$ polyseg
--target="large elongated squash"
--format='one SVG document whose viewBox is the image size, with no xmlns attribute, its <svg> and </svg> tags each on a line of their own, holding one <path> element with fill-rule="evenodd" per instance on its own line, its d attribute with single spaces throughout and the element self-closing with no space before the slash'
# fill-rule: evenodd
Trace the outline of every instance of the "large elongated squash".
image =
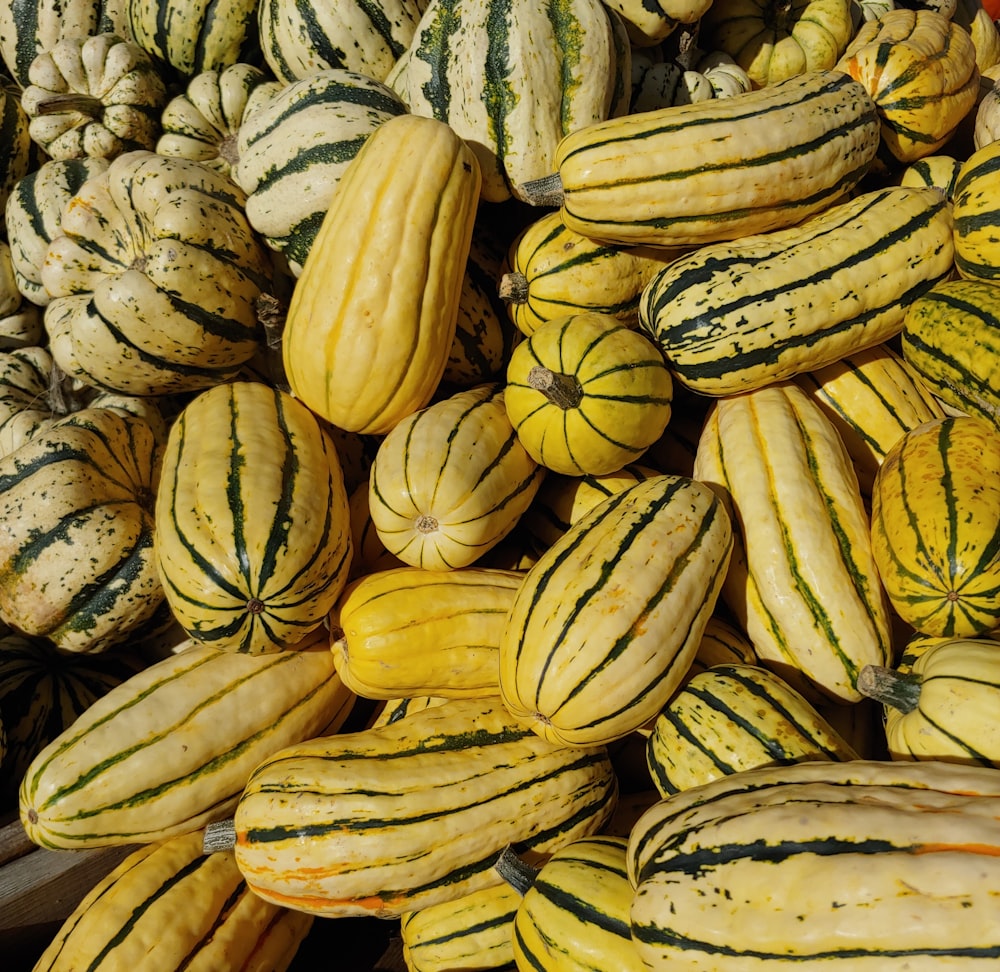
<svg viewBox="0 0 1000 972">
<path fill-rule="evenodd" d="M 318 738 L 277 752 L 257 767 L 240 797 L 232 823 L 237 863 L 252 888 L 266 900 L 316 914 L 396 916 L 456 898 L 503 880 L 492 867 L 501 849 L 511 842 L 543 855 L 576 838 L 596 832 L 609 816 L 618 788 L 605 747 L 574 749 L 547 742 L 513 719 L 498 697 L 451 699 L 376 728 Z M 214 847 L 217 827 L 205 832 L 208 847 Z"/>
<path fill-rule="evenodd" d="M 620 739 L 655 716 L 680 682 L 692 660 L 720 590 L 732 548 L 732 525 L 722 503 L 706 485 L 684 477 L 663 475 L 647 478 L 605 500 L 569 528 L 532 566 L 516 595 L 500 647 L 500 686 L 503 699 L 513 713 L 546 739 L 580 747 Z"/>
<path fill-rule="evenodd" d="M 292 392 L 321 417 L 349 432 L 385 434 L 404 417 L 427 405 L 445 369 L 455 334 L 461 289 L 469 253 L 481 179 L 478 162 L 472 150 L 448 125 L 434 119 L 405 114 L 385 120 L 370 136 L 341 177 L 337 191 L 314 240 L 292 296 L 283 336 L 283 363 Z"/>
</svg>

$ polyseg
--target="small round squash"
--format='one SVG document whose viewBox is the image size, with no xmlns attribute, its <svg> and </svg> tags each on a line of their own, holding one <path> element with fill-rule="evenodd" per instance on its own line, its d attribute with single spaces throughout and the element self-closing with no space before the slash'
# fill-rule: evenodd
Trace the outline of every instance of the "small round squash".
<svg viewBox="0 0 1000 972">
<path fill-rule="evenodd" d="M 555 319 L 542 325 L 513 351 L 507 370 L 507 385 L 504 398 L 508 416 L 526 450 L 538 463 L 555 472 L 570 475 L 612 473 L 638 457 L 663 434 L 671 414 L 672 380 L 662 353 L 646 337 L 608 314 L 584 313 Z"/>
</svg>

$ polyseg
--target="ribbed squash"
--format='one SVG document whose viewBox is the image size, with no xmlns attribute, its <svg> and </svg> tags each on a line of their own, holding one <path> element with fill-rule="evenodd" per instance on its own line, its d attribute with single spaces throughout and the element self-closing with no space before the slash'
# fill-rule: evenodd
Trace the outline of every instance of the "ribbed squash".
<svg viewBox="0 0 1000 972">
<path fill-rule="evenodd" d="M 29 134 L 51 160 L 88 156 L 111 159 L 127 151 L 154 149 L 160 130 L 160 114 L 167 100 L 166 85 L 151 57 L 139 46 L 112 33 L 104 33 L 84 38 L 65 38 L 34 59 L 29 70 L 29 83 L 22 95 L 21 104 L 29 118 Z"/>
<path fill-rule="evenodd" d="M 947 198 L 939 190 L 890 187 L 856 195 L 793 227 L 704 246 L 672 262 L 653 276 L 640 297 L 640 326 L 662 350 L 676 379 L 692 391 L 716 397 L 751 390 L 832 364 L 847 354 L 887 341 L 901 330 L 906 307 L 919 295 L 951 273 L 953 265 L 952 216 Z"/>
<path fill-rule="evenodd" d="M 347 582 L 352 546 L 347 495 L 336 447 L 314 415 L 288 394 L 259 382 L 233 382 L 199 394 L 173 422 L 164 454 L 163 474 L 156 500 L 157 563 L 168 601 L 181 625 L 195 638 L 219 649 L 253 654 L 290 648 L 324 621 Z"/>
<path fill-rule="evenodd" d="M 658 476 L 641 481 L 601 502 L 541 555 L 518 590 L 500 646 L 500 690 L 505 703 L 516 716 L 545 739 L 581 747 L 620 739 L 656 716 L 680 682 L 694 656 L 721 587 L 732 548 L 732 526 L 723 505 L 706 485 L 684 477 Z"/>
<path fill-rule="evenodd" d="M 595 239 L 627 245 L 684 246 L 737 238 L 791 226 L 845 198 L 869 170 L 879 144 L 879 121 L 875 106 L 864 86 L 838 71 L 817 71 L 740 95 L 617 117 L 587 127 L 562 139 L 553 161 L 554 175 L 522 192 L 529 201 L 556 203 L 568 228 Z"/>
<path fill-rule="evenodd" d="M 10 349 L 35 346 L 43 342 L 44 332 L 40 308 L 26 299 L 21 293 L 18 286 L 9 243 L 0 239 L 0 353 Z"/>
<path fill-rule="evenodd" d="M 1000 626 L 1000 448 L 1000 429 L 972 416 L 950 416 L 921 425 L 907 433 L 886 456 L 875 482 L 872 496 L 871 541 L 878 572 L 892 605 L 901 618 L 922 634 L 955 638 L 975 637 Z"/>
<path fill-rule="evenodd" d="M 956 268 L 963 278 L 996 283 L 1000 278 L 1000 246 L 997 239 L 1000 228 L 1000 209 L 995 201 L 1000 190 L 1000 143 L 992 142 L 968 156 L 959 171 L 954 193 L 954 239 Z"/>
<path fill-rule="evenodd" d="M 709 618 L 694 658 L 681 684 L 682 687 L 699 673 L 718 665 L 757 665 L 758 660 L 752 644 L 746 635 L 723 616 L 725 613 L 720 604 L 716 613 Z"/>
<path fill-rule="evenodd" d="M 859 683 L 866 695 L 883 704 L 885 714 L 885 733 L 891 758 L 906 760 L 936 760 L 1000 768 L 1000 721 L 996 718 L 1000 699 L 1000 646 L 990 639 L 955 639 L 939 641 L 920 653 L 904 672 L 885 667 L 864 669 Z"/>
<path fill-rule="evenodd" d="M 710 5 L 709 0 L 609 0 L 608 6 L 620 15 L 625 24 L 630 42 L 636 48 L 643 48 L 658 44 L 671 35 L 679 24 L 695 24 Z"/>
<path fill-rule="evenodd" d="M 455 393 L 405 418 L 381 441 L 371 469 L 369 496 L 370 516 L 384 547 L 407 565 L 432 570 L 448 570 L 470 566 L 509 534 L 533 499 L 545 474 L 519 441 L 508 418 L 501 384 L 489 383 Z"/>
<path fill-rule="evenodd" d="M 879 18 L 862 25 L 835 66 L 864 85 L 877 106 L 881 124 L 881 142 L 895 159 L 907 164 L 934 153 L 948 140 L 962 120 L 975 105 L 979 89 L 979 71 L 976 64 L 976 51 L 968 30 L 936 10 L 899 8 L 889 11 Z"/>
<path fill-rule="evenodd" d="M 655 787 L 664 796 L 701 785 L 723 776 L 761 766 L 812 760 L 848 760 L 859 756 L 802 695 L 794 690 L 778 675 L 757 665 L 721 664 L 697 673 L 675 694 L 654 721 L 646 746 L 647 763 Z"/>
<path fill-rule="evenodd" d="M 518 969 L 581 972 L 594 969 L 639 972 L 644 968 L 631 941 L 629 915 L 633 891 L 627 875 L 626 840 L 621 837 L 601 835 L 578 839 L 559 849 L 534 872 L 525 878 L 526 886 L 514 919 L 513 950 Z"/>
<path fill-rule="evenodd" d="M 450 353 L 479 194 L 480 174 L 474 153 L 449 126 L 434 119 L 405 114 L 387 120 L 372 133 L 343 175 L 292 295 L 283 336 L 284 365 L 292 392 L 315 412 L 343 430 L 384 435 L 402 419 L 428 404 L 438 385 Z"/>
<path fill-rule="evenodd" d="M 50 298 L 44 317 L 53 356 L 64 372 L 87 384 L 131 394 L 150 395 L 201 390 L 233 376 L 259 349 L 262 337 L 256 309 L 257 298 L 270 287 L 271 266 L 267 251 L 245 219 L 243 194 L 228 178 L 193 160 L 163 157 L 147 150 L 120 154 L 108 167 L 88 180 L 66 204 L 58 234 L 49 245 L 39 276 Z"/>
<path fill-rule="evenodd" d="M 0 75 L 0 143 L 6 148 L 0 159 L 0 212 L 2 212 L 14 185 L 37 166 L 29 129 L 30 121 L 21 104 L 19 90 L 4 77 Z"/>
<path fill-rule="evenodd" d="M 452 972 L 456 969 L 505 972 L 516 972 L 512 940 L 514 918 L 521 900 L 519 892 L 505 882 L 444 903 L 403 914 L 400 921 L 400 937 L 403 956 L 408 972 Z"/>
<path fill-rule="evenodd" d="M 508 255 L 509 269 L 499 279 L 499 291 L 507 306 L 510 318 L 521 333 L 529 336 L 545 321 L 580 313 L 600 313 L 613 316 L 632 326 L 638 323 L 639 296 L 651 277 L 681 251 L 648 247 L 623 247 L 604 244 L 569 230 L 558 212 L 551 212 L 532 222 L 519 233 L 510 246 Z"/>
<path fill-rule="evenodd" d="M 316 633 L 294 651 L 251 657 L 189 642 L 173 655 L 148 666 L 105 694 L 35 756 L 20 783 L 20 817 L 29 838 L 40 846 L 68 849 L 151 842 L 195 830 L 230 813 L 254 767 L 276 750 L 327 731 L 335 733 L 350 711 L 354 696 L 337 677 L 326 638 Z"/>
<path fill-rule="evenodd" d="M 153 554 L 154 527 L 152 506 L 160 471 L 160 450 L 151 426 L 145 420 L 116 409 L 87 408 L 61 419 L 0 460 L 0 592 L 0 619 L 25 634 L 45 637 L 64 650 L 98 652 L 120 642 L 153 614 L 164 597 Z"/>
<path fill-rule="evenodd" d="M 995 283 L 975 280 L 953 280 L 938 284 L 911 305 L 905 317 L 901 340 L 902 357 L 929 390 L 944 403 L 961 412 L 984 419 L 1000 427 L 1000 297 Z"/>
<path fill-rule="evenodd" d="M 880 344 L 845 356 L 840 360 L 796 377 L 796 381 L 821 408 L 837 429 L 850 455 L 864 495 L 870 495 L 874 478 L 886 454 L 906 432 L 925 422 L 944 416 L 944 411 L 921 375 L 888 344 Z M 911 307 L 919 305 L 926 296 L 917 299 Z"/>
<path fill-rule="evenodd" d="M 907 187 L 931 186 L 939 188 L 949 199 L 953 199 L 958 176 L 963 162 L 953 156 L 942 154 L 931 154 L 915 161 L 905 168 L 900 177 L 900 185 Z"/>
<path fill-rule="evenodd" d="M 861 700 L 855 684 L 858 671 L 866 664 L 887 664 L 891 649 L 889 611 L 872 550 L 868 516 L 849 457 L 834 425 L 804 391 L 792 383 L 779 383 L 748 393 L 717 399 L 699 441 L 693 475 L 714 487 L 729 509 L 734 524 L 735 548 L 721 597 L 748 634 L 761 663 L 776 672 L 811 701 L 827 698 L 847 704 Z"/>
<path fill-rule="evenodd" d="M 463 697 L 498 694 L 499 646 L 506 618 L 523 578 L 522 572 L 473 567 L 439 572 L 409 566 L 366 574 L 347 586 L 331 615 L 331 644 L 338 673 L 347 686 L 366 698 L 383 699 L 412 696 Z"/>
<path fill-rule="evenodd" d="M 618 789 L 605 748 L 573 749 L 548 743 L 514 720 L 497 697 L 447 700 L 384 726 L 318 738 L 283 750 L 261 763 L 250 778 L 236 808 L 233 824 L 237 863 L 252 889 L 268 901 L 327 916 L 370 915 L 390 918 L 455 899 L 502 881 L 492 866 L 501 848 L 516 843 L 529 853 L 548 854 L 569 841 L 596 832 L 610 813 Z"/>
<path fill-rule="evenodd" d="M 713 0 L 700 22 L 699 43 L 707 49 L 723 51 L 731 56 L 748 74 L 755 87 L 763 87 L 810 71 L 833 69 L 855 33 L 850 0 Z"/>
<path fill-rule="evenodd" d="M 631 934 L 647 969 L 666 972 L 682 969 L 703 972 L 769 972 L 790 968 L 812 972 L 840 965 L 855 972 L 884 972 L 888 967 L 927 971 L 949 967 L 987 970 L 1000 948 L 994 905 L 1000 884 L 1000 792 L 996 770 L 934 762 L 910 763 L 852 760 L 843 762 L 811 762 L 745 771 L 663 800 L 639 819 L 628 840 L 628 867 L 635 894 L 631 909 Z"/>
<path fill-rule="evenodd" d="M 193 972 L 238 968 L 244 972 L 285 972 L 314 921 L 314 917 L 265 903 L 248 889 L 231 854 L 203 855 L 200 833 L 190 833 L 148 845 L 132 852 L 115 868 L 93 886 L 60 927 L 34 967 L 37 972 L 62 972 L 84 968 L 97 972 L 131 968 L 152 972 L 173 972 L 182 967 Z"/>
<path fill-rule="evenodd" d="M 503 403 L 519 441 L 536 462 L 553 472 L 569 475 L 599 475 L 612 473 L 635 460 L 663 434 L 672 413 L 673 381 L 661 352 L 648 338 L 609 314 L 579 313 L 546 321 L 514 349 L 507 367 Z"/>
<path fill-rule="evenodd" d="M 413 114 L 434 118 L 447 124 L 473 148 L 482 170 L 483 200 L 499 203 L 518 193 L 521 184 L 551 172 L 555 149 L 562 136 L 614 115 L 626 90 L 629 73 L 629 47 L 616 16 L 599 0 L 563 0 L 557 5 L 541 5 L 531 0 L 429 0 L 406 50 L 393 66 L 385 82 L 397 92 Z"/>
</svg>

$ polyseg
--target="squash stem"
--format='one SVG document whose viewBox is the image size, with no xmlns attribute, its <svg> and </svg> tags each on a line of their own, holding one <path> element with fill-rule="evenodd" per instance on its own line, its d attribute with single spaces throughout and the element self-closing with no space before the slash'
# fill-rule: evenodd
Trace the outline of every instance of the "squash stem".
<svg viewBox="0 0 1000 972">
<path fill-rule="evenodd" d="M 511 846 L 507 844 L 500 853 L 494 865 L 494 869 L 500 874 L 504 881 L 522 896 L 530 889 L 540 870 L 528 863 L 515 852 Z"/>
<path fill-rule="evenodd" d="M 533 366 L 527 376 L 527 384 L 532 388 L 540 392 L 553 404 L 565 410 L 579 407 L 583 397 L 583 390 L 579 381 L 575 376 L 555 372 L 542 366 Z"/>
<path fill-rule="evenodd" d="M 885 666 L 865 665 L 859 673 L 857 680 L 857 689 L 861 694 L 882 704 L 896 709 L 905 714 L 917 709 L 920 692 L 920 677 L 911 673 L 903 673 Z"/>
<path fill-rule="evenodd" d="M 549 206 L 558 207 L 562 205 L 564 197 L 564 192 L 560 174 L 556 172 L 538 179 L 526 181 L 518 186 L 516 194 L 521 200 L 532 206 Z"/>
<path fill-rule="evenodd" d="M 47 115 L 66 112 L 76 112 L 92 117 L 99 117 L 104 110 L 104 104 L 100 99 L 90 95 L 78 92 L 69 92 L 62 94 L 55 94 L 37 103 L 35 110 L 37 115 Z"/>
<path fill-rule="evenodd" d="M 202 849 L 205 854 L 214 853 L 233 849 L 236 844 L 236 834 L 234 822 L 231 818 L 206 824 L 203 834 Z"/>
<path fill-rule="evenodd" d="M 528 302 L 528 281 L 524 274 L 515 271 L 501 275 L 498 286 L 498 295 L 502 301 L 521 305 Z"/>
</svg>

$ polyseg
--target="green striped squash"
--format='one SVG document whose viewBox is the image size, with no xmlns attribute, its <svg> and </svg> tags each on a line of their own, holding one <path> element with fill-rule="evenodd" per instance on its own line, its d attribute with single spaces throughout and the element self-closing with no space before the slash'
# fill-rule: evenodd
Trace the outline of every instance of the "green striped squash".
<svg viewBox="0 0 1000 972">
<path fill-rule="evenodd" d="M 452 394 L 406 417 L 384 437 L 375 455 L 370 474 L 369 509 L 375 529 L 386 549 L 408 565 L 431 570 L 448 570 L 471 566 L 513 530 L 539 488 L 545 473 L 520 443 L 506 414 L 501 383 L 487 383 Z"/>
<path fill-rule="evenodd" d="M 13 0 L 0 6 L 0 55 L 10 76 L 22 88 L 29 84 L 28 71 L 34 58 L 52 47 L 63 38 L 83 38 L 103 32 L 112 32 L 126 39 L 131 39 L 128 15 L 128 0 Z"/>
<path fill-rule="evenodd" d="M 193 398 L 172 424 L 164 453 L 162 479 L 155 506 L 157 564 L 167 600 L 180 624 L 195 638 L 218 649 L 255 654 L 291 648 L 323 622 L 346 584 L 352 549 L 347 493 L 336 448 L 316 416 L 288 393 L 262 383 L 241 381 L 218 386 Z"/>
<path fill-rule="evenodd" d="M 66 160 L 47 160 L 15 183 L 8 199 L 4 214 L 15 277 L 19 290 L 36 305 L 44 307 L 51 297 L 41 281 L 41 271 L 49 245 L 61 231 L 62 212 L 67 204 L 90 177 L 106 170 L 110 162 L 103 159 L 85 158 Z"/>
<path fill-rule="evenodd" d="M 920 374 L 888 344 L 884 343 L 844 355 L 839 361 L 796 376 L 796 382 L 821 408 L 837 429 L 850 455 L 864 495 L 870 495 L 874 477 L 887 452 L 909 430 L 925 422 L 945 415 L 942 407 Z M 909 306 L 914 307 L 926 299 L 924 294 Z"/>
<path fill-rule="evenodd" d="M 52 380 L 52 359 L 47 349 L 41 345 L 0 352 L 0 456 L 6 456 L 41 430 L 56 422 L 59 417 L 50 406 L 48 397 Z"/>
<path fill-rule="evenodd" d="M 880 703 L 884 710 L 886 740 L 891 758 L 902 760 L 935 760 L 1000 768 L 1000 723 L 996 716 L 1000 702 L 1000 652 L 992 639 L 960 639 L 941 639 L 927 646 L 903 671 L 887 667 L 864 669 L 858 683 L 866 695 Z"/>
<path fill-rule="evenodd" d="M 159 446 L 150 423 L 121 410 L 92 407 L 75 412 L 37 433 L 0 462 L 0 592 L 0 618 L 23 634 L 45 637 L 66 651 L 98 652 L 124 641 L 156 611 L 164 596 L 154 557 L 154 521 L 152 507 L 160 470 Z"/>
<path fill-rule="evenodd" d="M 172 655 L 150 665 L 106 693 L 35 756 L 22 778 L 19 801 L 21 821 L 30 840 L 43 847 L 69 849 L 151 842 L 195 830 L 230 813 L 255 766 L 278 749 L 326 731 L 334 732 L 348 715 L 355 696 L 338 679 L 325 637 L 316 633 L 294 651 L 247 656 L 189 642 Z"/>
<path fill-rule="evenodd" d="M 4 240 L 0 240 L 0 353 L 12 349 L 36 346 L 44 342 L 44 331 L 41 309 L 22 294 L 18 286 L 12 258 L 10 245 Z"/>
<path fill-rule="evenodd" d="M 791 226 L 847 198 L 872 164 L 879 142 L 879 122 L 875 105 L 862 85 L 838 71 L 806 73 L 747 93 L 618 117 L 587 126 L 563 138 L 553 159 L 552 177 L 522 191 L 529 201 L 557 203 L 567 226 L 586 237 L 625 245 L 684 246 L 731 239 Z"/>
<path fill-rule="evenodd" d="M 284 254 L 296 277 L 300 272 L 343 173 L 372 132 L 389 118 L 405 113 L 405 105 L 391 89 L 372 78 L 346 69 L 329 68 L 279 88 L 270 98 L 262 96 L 248 108 L 236 134 L 236 162 L 231 169 L 232 178 L 246 192 L 246 214 L 251 225 L 273 249 Z"/>
<path fill-rule="evenodd" d="M 963 162 L 951 155 L 935 154 L 914 161 L 904 169 L 900 176 L 900 185 L 906 187 L 936 187 L 943 191 L 949 199 L 953 199 L 957 180 Z"/>
<path fill-rule="evenodd" d="M 628 840 L 628 873 L 636 892 L 631 909 L 631 934 L 647 971 L 668 972 L 679 969 L 712 972 L 849 969 L 853 972 L 884 972 L 887 968 L 987 970 L 1000 952 L 995 903 L 1000 883 L 1000 778 L 995 770 L 942 763 L 851 760 L 842 762 L 806 762 L 737 773 L 661 801 L 639 819 Z"/>
<path fill-rule="evenodd" d="M 59 972 L 73 968 L 101 972 L 130 968 L 153 972 L 173 972 L 180 968 L 207 970 L 239 969 L 243 972 L 285 972 L 312 926 L 314 917 L 263 902 L 248 889 L 231 854 L 204 855 L 200 833 L 190 833 L 138 848 L 92 887 L 62 924 L 34 966 L 35 972 Z"/>
<path fill-rule="evenodd" d="M 366 915 L 390 918 L 455 899 L 503 880 L 492 867 L 501 848 L 513 843 L 530 853 L 547 854 L 576 838 L 597 832 L 611 812 L 618 789 L 605 747 L 570 748 L 549 743 L 515 721 L 497 697 L 447 700 L 383 726 L 313 739 L 274 754 L 254 770 L 236 807 L 233 826 L 237 863 L 252 889 L 268 901 L 326 916 Z"/>
<path fill-rule="evenodd" d="M 681 681 L 694 656 L 722 586 L 732 547 L 732 525 L 723 504 L 707 486 L 689 478 L 665 475 L 647 478 L 605 500 L 580 519 L 536 561 L 517 592 L 500 645 L 500 691 L 510 711 L 544 738 L 566 745 L 583 746 L 621 739 L 656 716 Z"/>
<path fill-rule="evenodd" d="M 996 283 L 965 279 L 939 283 L 915 302 L 907 311 L 901 337 L 902 356 L 927 388 L 944 403 L 961 412 L 984 419 L 1000 427 L 1000 297 Z"/>
<path fill-rule="evenodd" d="M 785 382 L 716 400 L 698 445 L 694 475 L 717 490 L 735 525 L 735 547 L 721 598 L 750 638 L 760 661 L 814 703 L 825 697 L 845 704 L 861 700 L 854 681 L 863 664 L 886 664 L 891 650 L 890 614 L 872 552 L 868 516 L 852 464 L 836 429 L 817 404 L 796 384 Z"/>
<path fill-rule="evenodd" d="M 2 761 L 4 785 L 1 789 L 5 806 L 11 796 L 16 802 L 16 789 L 27 767 L 40 750 L 59 735 L 99 698 L 144 667 L 138 655 L 127 649 L 90 654 L 62 652 L 47 640 L 9 633 L 0 637 L 0 705 L 7 742 L 7 755 Z"/>
<path fill-rule="evenodd" d="M 676 379 L 692 391 L 717 397 L 750 390 L 832 364 L 848 354 L 885 341 L 899 333 L 907 305 L 953 270 L 952 219 L 948 200 L 940 190 L 887 187 L 835 205 L 796 226 L 703 247 L 668 264 L 653 277 L 641 294 L 640 327 L 660 346 Z"/>
<path fill-rule="evenodd" d="M 555 852 L 531 875 L 514 919 L 513 948 L 517 969 L 544 972 L 584 972 L 598 969 L 619 972 L 642 972 L 644 967 L 631 941 L 629 915 L 633 891 L 627 875 L 626 840 L 622 837 L 595 835 L 573 841 Z"/>
<path fill-rule="evenodd" d="M 453 972 L 457 969 L 504 972 L 516 972 L 512 939 L 514 918 L 521 900 L 520 894 L 506 882 L 472 892 L 457 899 L 403 914 L 400 921 L 400 936 L 403 956 L 408 972 Z"/>
<path fill-rule="evenodd" d="M 2 213 L 14 185 L 36 167 L 39 162 L 30 133 L 30 119 L 21 102 L 20 91 L 5 78 L 0 75 L 0 143 L 4 148 L 0 161 L 0 213 Z M 4 17 L 0 13 L 0 24 Z"/>
<path fill-rule="evenodd" d="M 1000 190 L 1000 143 L 991 142 L 969 155 L 960 167 L 953 194 L 955 265 L 962 278 L 995 282 L 1000 281 L 1000 246 L 998 242 L 998 229 L 1000 225 L 1000 209 L 995 201 Z"/>
<path fill-rule="evenodd" d="M 340 68 L 360 73 L 383 82 L 396 61 L 405 51 L 412 39 L 419 19 L 427 5 L 427 0 L 380 0 L 375 4 L 362 0 L 320 0 L 314 3 L 303 0 L 260 0 L 257 9 L 258 26 L 263 57 L 276 78 L 289 84 L 330 68 Z"/>
<path fill-rule="evenodd" d="M 563 135 L 609 117 L 619 106 L 630 72 L 630 57 L 619 19 L 598 0 L 565 0 L 557 5 L 540 5 L 532 0 L 430 0 L 407 47 L 385 80 L 399 94 L 412 113 L 432 117 L 449 124 L 476 152 L 483 175 L 482 198 L 495 203 L 517 195 L 521 184 L 550 172 L 556 147 Z"/>
<path fill-rule="evenodd" d="M 857 754 L 804 697 L 773 672 L 756 665 L 722 664 L 695 674 L 670 700 L 654 721 L 646 746 L 647 764 L 655 787 L 664 797 L 724 776 L 764 765 L 785 764 L 809 759 L 836 760 L 857 759 Z"/>
<path fill-rule="evenodd" d="M 888 454 L 880 469 L 872 492 L 871 543 L 880 578 L 893 607 L 902 619 L 921 634 L 957 638 L 976 637 L 1000 627 L 1000 429 L 974 416 L 949 416 L 923 424 L 907 433 Z"/>
<path fill-rule="evenodd" d="M 682 686 L 698 674 L 716 665 L 756 665 L 758 660 L 752 644 L 746 634 L 726 619 L 722 603 L 717 606 L 717 611 L 709 618 L 696 654 L 682 682 Z"/>
</svg>

